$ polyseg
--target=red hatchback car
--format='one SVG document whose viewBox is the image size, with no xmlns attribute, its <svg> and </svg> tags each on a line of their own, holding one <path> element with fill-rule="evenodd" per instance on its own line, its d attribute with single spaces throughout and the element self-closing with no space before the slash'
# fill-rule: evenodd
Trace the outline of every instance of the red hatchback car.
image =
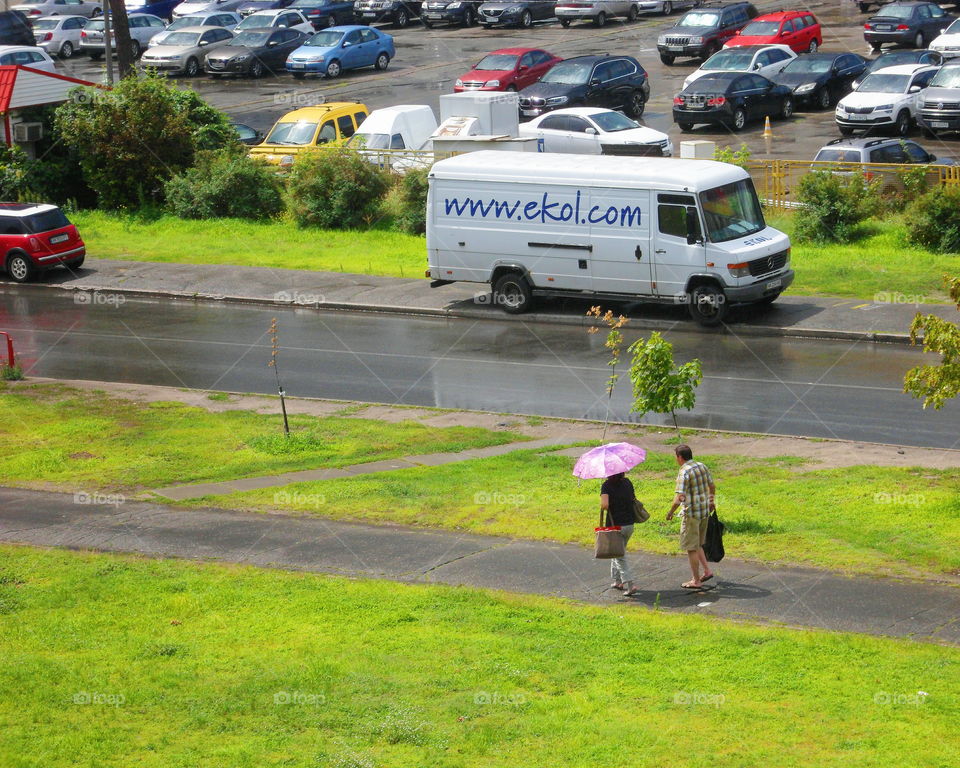
<svg viewBox="0 0 960 768">
<path fill-rule="evenodd" d="M 542 49 L 524 48 L 506 48 L 489 53 L 469 72 L 456 80 L 454 91 L 459 92 L 478 90 L 497 91 L 518 91 L 536 82 L 562 59 Z"/>
<path fill-rule="evenodd" d="M 726 43 L 724 47 L 731 47 L 751 45 L 773 44 L 788 45 L 795 53 L 815 52 L 822 44 L 821 26 L 818 20 L 809 11 L 783 11 L 762 15 L 755 18 Z"/>
<path fill-rule="evenodd" d="M 0 203 L 0 252 L 3 268 L 14 282 L 26 282 L 39 272 L 58 266 L 76 268 L 82 265 L 85 257 L 85 245 L 76 228 L 59 208 L 50 204 L 18 203 Z"/>
</svg>

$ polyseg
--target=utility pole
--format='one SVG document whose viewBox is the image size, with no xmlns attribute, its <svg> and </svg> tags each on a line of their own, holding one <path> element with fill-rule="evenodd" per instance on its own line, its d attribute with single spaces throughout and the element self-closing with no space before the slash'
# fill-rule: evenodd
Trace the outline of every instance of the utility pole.
<svg viewBox="0 0 960 768">
<path fill-rule="evenodd" d="M 104 22 L 104 39 L 106 70 L 106 77 L 107 85 L 113 87 L 114 81 L 112 51 L 112 45 L 111 24 L 109 0 L 102 0 L 102 15 Z"/>
</svg>

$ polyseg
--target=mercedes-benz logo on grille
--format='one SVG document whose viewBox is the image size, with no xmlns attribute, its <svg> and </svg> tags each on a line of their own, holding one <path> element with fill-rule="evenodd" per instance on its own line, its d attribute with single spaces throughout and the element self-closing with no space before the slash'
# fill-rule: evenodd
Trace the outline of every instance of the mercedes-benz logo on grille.
<svg viewBox="0 0 960 768">
<path fill-rule="evenodd" d="M 772 256 L 767 259 L 767 265 L 768 269 L 773 269 L 775 261 L 774 257 Z"/>
</svg>

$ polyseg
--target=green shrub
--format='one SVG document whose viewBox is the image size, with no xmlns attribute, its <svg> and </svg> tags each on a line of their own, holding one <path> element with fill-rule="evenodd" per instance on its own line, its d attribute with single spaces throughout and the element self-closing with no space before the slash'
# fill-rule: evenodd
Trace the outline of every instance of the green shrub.
<svg viewBox="0 0 960 768">
<path fill-rule="evenodd" d="M 292 166 L 287 185 L 287 208 L 298 226 L 314 226 L 336 229 L 367 228 L 378 215 L 380 203 L 389 186 L 388 175 L 352 149 L 330 148 L 299 153 Z"/>
<path fill-rule="evenodd" d="M 188 219 L 231 217 L 253 219 L 272 218 L 282 210 L 282 185 L 274 170 L 260 160 L 251 159 L 241 151 L 229 149 L 216 152 L 200 152 L 194 166 L 167 181 L 164 189 L 167 210 L 174 215 Z"/>
<path fill-rule="evenodd" d="M 960 188 L 953 185 L 943 185 L 917 198 L 908 208 L 906 218 L 907 235 L 910 242 L 940 253 L 951 253 L 960 252 Z"/>
<path fill-rule="evenodd" d="M 0 199 L 7 201 L 17 201 L 24 197 L 28 196 L 31 178 L 31 164 L 23 150 L 18 147 L 0 144 Z"/>
<path fill-rule="evenodd" d="M 715 147 L 714 160 L 720 162 L 724 162 L 735 165 L 747 171 L 752 154 L 746 143 L 741 143 L 740 147 L 735 150 L 728 147 Z"/>
<path fill-rule="evenodd" d="M 397 226 L 401 231 L 411 234 L 424 234 L 426 226 L 426 212 L 429 168 L 410 170 L 402 177 L 398 185 L 399 189 L 398 201 L 400 210 L 397 219 Z"/>
<path fill-rule="evenodd" d="M 872 216 L 879 210 L 880 199 L 876 183 L 868 181 L 863 174 L 842 175 L 826 171 L 813 171 L 801 177 L 797 199 L 801 205 L 795 220 L 794 236 L 798 242 L 810 241 L 820 243 L 845 243 L 852 239 L 856 225 Z"/>
</svg>

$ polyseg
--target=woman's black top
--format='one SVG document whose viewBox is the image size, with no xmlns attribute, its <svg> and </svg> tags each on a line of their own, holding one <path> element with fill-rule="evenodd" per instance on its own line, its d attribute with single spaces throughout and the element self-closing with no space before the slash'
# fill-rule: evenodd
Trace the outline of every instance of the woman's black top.
<svg viewBox="0 0 960 768">
<path fill-rule="evenodd" d="M 631 525 L 635 523 L 634 501 L 635 497 L 634 487 L 629 479 L 625 478 L 619 480 L 605 480 L 601 487 L 600 493 L 608 495 L 609 499 L 609 508 L 607 518 L 610 524 L 617 526 Z"/>
</svg>

